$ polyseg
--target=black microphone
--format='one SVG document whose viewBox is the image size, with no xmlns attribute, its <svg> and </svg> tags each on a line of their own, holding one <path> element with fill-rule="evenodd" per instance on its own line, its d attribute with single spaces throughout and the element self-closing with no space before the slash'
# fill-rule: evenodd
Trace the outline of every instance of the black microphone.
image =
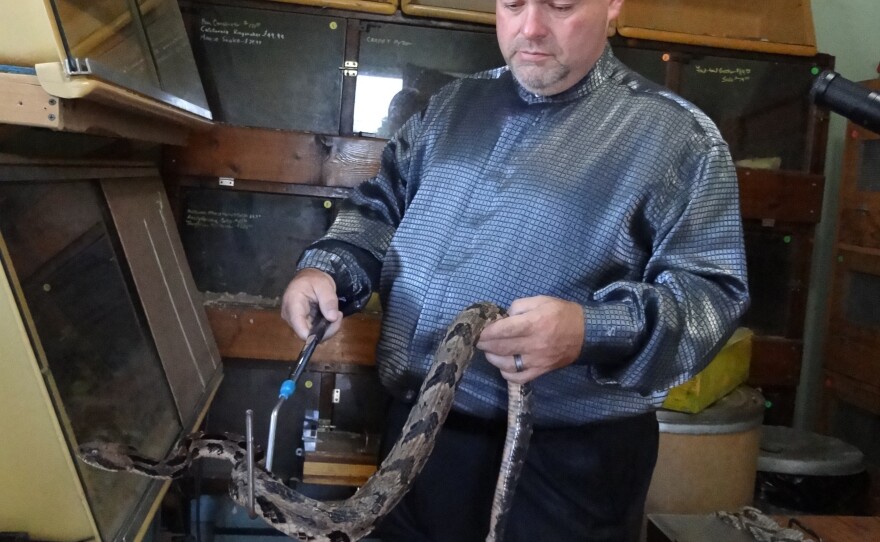
<svg viewBox="0 0 880 542">
<path fill-rule="evenodd" d="M 816 78 L 810 91 L 811 100 L 819 106 L 827 108 L 843 116 L 854 123 L 876 133 L 880 133 L 880 92 L 874 91 L 851 81 L 830 70 L 825 70 Z"/>
</svg>

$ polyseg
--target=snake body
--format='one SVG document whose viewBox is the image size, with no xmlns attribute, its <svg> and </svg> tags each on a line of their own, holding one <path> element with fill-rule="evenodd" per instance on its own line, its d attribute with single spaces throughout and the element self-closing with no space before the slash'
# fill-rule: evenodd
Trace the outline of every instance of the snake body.
<svg viewBox="0 0 880 542">
<path fill-rule="evenodd" d="M 487 324 L 505 315 L 504 310 L 491 303 L 477 303 L 465 309 L 454 319 L 438 349 L 399 439 L 378 469 L 354 495 L 344 501 L 319 501 L 304 496 L 287 486 L 276 476 L 257 465 L 254 470 L 255 511 L 272 527 L 294 539 L 318 542 L 347 542 L 359 540 L 370 533 L 379 519 L 386 515 L 403 497 L 428 459 L 439 431 L 452 405 L 455 389 L 471 359 L 480 334 Z M 245 441 L 241 437 L 195 433 L 183 439 L 165 459 L 157 461 L 142 457 L 132 447 L 110 443 L 89 443 L 79 447 L 78 455 L 86 463 L 105 470 L 130 472 L 154 478 L 171 478 L 181 475 L 195 458 L 210 457 L 227 460 L 233 463 L 229 494 L 238 505 L 247 506 L 248 488 Z M 524 462 L 531 433 L 531 386 L 509 383 L 508 430 L 493 504 L 487 541 L 502 541 L 505 523 L 521 468 Z"/>
</svg>

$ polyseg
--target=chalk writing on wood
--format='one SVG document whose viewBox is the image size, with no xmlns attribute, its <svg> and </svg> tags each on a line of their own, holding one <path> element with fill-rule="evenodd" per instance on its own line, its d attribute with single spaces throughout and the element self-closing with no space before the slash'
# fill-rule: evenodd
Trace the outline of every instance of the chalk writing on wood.
<svg viewBox="0 0 880 542">
<path fill-rule="evenodd" d="M 203 228 L 240 229 L 245 230 L 253 228 L 253 220 L 261 218 L 261 214 L 254 214 L 205 210 L 188 209 L 186 217 L 186 225 L 192 227 Z"/>
<path fill-rule="evenodd" d="M 286 36 L 283 32 L 275 31 L 266 27 L 263 22 L 244 19 L 238 20 L 224 20 L 202 17 L 199 24 L 199 39 L 206 42 L 222 43 L 247 46 L 258 46 L 269 42 L 285 40 Z"/>
<path fill-rule="evenodd" d="M 698 74 L 716 77 L 723 83 L 744 83 L 751 79 L 752 68 L 735 68 L 711 66 L 696 65 L 695 69 Z"/>
</svg>

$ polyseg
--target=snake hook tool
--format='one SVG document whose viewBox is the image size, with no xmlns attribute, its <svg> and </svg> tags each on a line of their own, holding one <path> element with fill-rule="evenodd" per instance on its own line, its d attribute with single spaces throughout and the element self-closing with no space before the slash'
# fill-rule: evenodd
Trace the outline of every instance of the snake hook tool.
<svg viewBox="0 0 880 542">
<path fill-rule="evenodd" d="M 312 326 L 303 348 L 297 360 L 291 367 L 286 380 L 282 383 L 279 393 L 279 399 L 271 414 L 266 459 L 266 470 L 271 472 L 273 461 L 276 430 L 277 426 L 278 414 L 283 403 L 293 395 L 298 380 L 317 346 L 321 341 L 329 325 L 328 321 L 323 316 L 318 308 L 314 305 L 312 317 Z"/>
</svg>

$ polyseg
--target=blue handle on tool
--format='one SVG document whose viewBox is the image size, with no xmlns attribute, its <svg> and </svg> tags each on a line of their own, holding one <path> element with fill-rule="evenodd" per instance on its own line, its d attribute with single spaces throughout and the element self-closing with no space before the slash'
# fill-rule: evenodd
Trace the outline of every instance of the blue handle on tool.
<svg viewBox="0 0 880 542">
<path fill-rule="evenodd" d="M 291 397 L 295 390 L 296 386 L 295 381 L 288 379 L 283 382 L 280 388 L 279 398 L 288 399 Z"/>
<path fill-rule="evenodd" d="M 312 309 L 312 326 L 303 349 L 298 358 L 291 367 L 287 378 L 281 385 L 278 402 L 272 412 L 270 419 L 269 434 L 265 466 L 267 470 L 271 472 L 273 463 L 276 431 L 278 414 L 283 403 L 292 396 L 296 387 L 296 383 L 307 364 L 312 354 L 326 332 L 329 323 L 321 314 L 316 304 Z"/>
</svg>

